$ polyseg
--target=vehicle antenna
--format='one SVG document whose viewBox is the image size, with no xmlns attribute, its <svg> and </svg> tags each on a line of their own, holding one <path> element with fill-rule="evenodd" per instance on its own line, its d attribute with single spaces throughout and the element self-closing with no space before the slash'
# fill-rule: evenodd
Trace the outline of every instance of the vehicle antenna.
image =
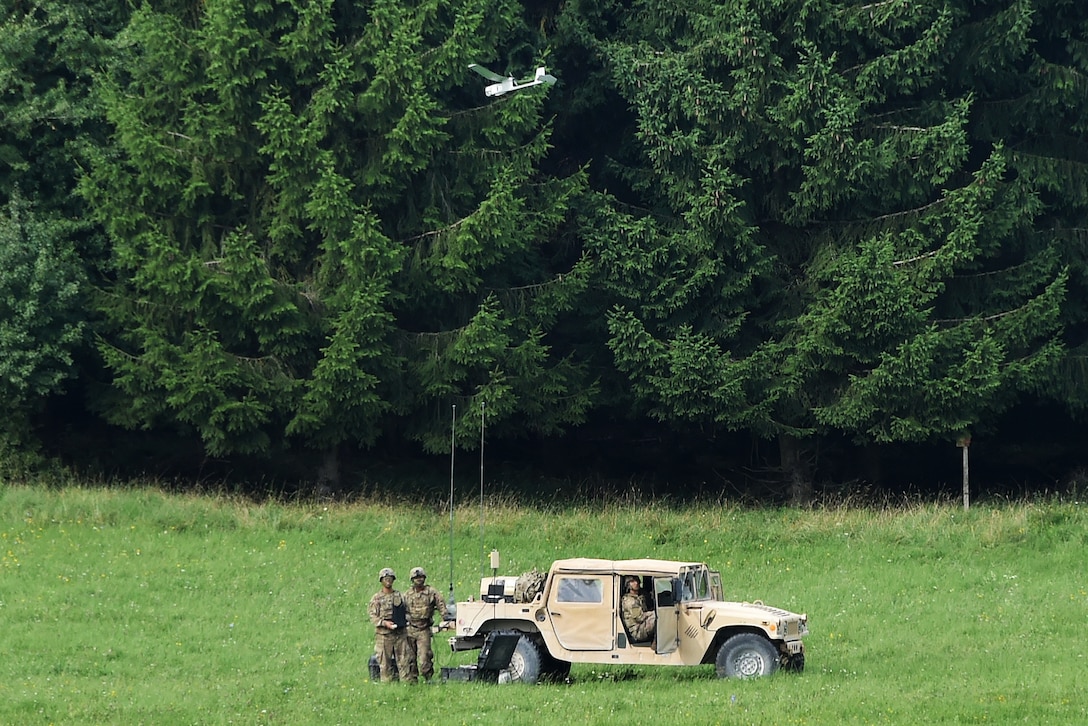
<svg viewBox="0 0 1088 726">
<path fill-rule="evenodd" d="M 456 405 L 452 404 L 451 434 L 450 477 L 449 511 L 450 541 L 450 572 L 448 604 L 448 612 L 451 618 L 456 606 L 454 590 L 454 466 L 456 446 Z"/>
<path fill-rule="evenodd" d="M 481 427 L 480 450 L 480 526 L 481 550 L 482 556 L 486 551 L 484 540 L 484 436 L 485 414 L 485 402 L 481 400 Z M 486 574 L 486 565 L 482 564 L 482 573 Z"/>
</svg>

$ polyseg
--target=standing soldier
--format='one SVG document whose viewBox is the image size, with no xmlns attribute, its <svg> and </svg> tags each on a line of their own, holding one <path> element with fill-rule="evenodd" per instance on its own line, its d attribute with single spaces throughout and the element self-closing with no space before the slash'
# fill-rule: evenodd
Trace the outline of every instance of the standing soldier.
<svg viewBox="0 0 1088 726">
<path fill-rule="evenodd" d="M 394 680 L 393 667 L 397 668 L 402 681 L 410 681 L 406 668 L 410 662 L 407 635 L 407 612 L 403 595 L 392 588 L 396 577 L 395 572 L 389 567 L 380 570 L 379 579 L 382 587 L 371 599 L 368 612 L 371 621 L 375 626 L 375 652 L 378 659 L 381 681 L 386 683 Z"/>
<path fill-rule="evenodd" d="M 439 592 L 434 588 L 426 584 L 426 573 L 422 567 L 414 567 L 410 574 L 412 585 L 405 594 L 408 616 L 407 638 L 409 657 L 406 663 L 409 682 L 416 682 L 418 674 L 425 680 L 430 680 L 434 672 L 433 662 L 432 635 L 433 616 L 436 610 L 441 614 L 443 621 L 446 617 L 447 608 Z"/>
</svg>

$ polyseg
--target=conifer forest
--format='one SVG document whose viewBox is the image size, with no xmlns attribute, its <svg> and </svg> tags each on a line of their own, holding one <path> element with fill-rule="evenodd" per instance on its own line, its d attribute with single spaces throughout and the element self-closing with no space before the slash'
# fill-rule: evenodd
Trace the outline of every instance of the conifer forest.
<svg viewBox="0 0 1088 726">
<path fill-rule="evenodd" d="M 58 465 L 86 473 L 316 483 L 350 494 L 374 467 L 482 467 L 483 454 L 525 477 L 548 476 L 575 488 L 611 478 L 669 491 L 807 503 L 831 494 L 923 492 L 958 495 L 969 453 L 972 486 L 984 494 L 1084 493 L 1088 478 L 1088 2 L 1057 0 L 5 0 L 0 29 L 0 402 L 0 471 L 11 477 Z M 492 96 L 472 63 L 519 84 L 542 69 L 555 79 Z"/>
</svg>

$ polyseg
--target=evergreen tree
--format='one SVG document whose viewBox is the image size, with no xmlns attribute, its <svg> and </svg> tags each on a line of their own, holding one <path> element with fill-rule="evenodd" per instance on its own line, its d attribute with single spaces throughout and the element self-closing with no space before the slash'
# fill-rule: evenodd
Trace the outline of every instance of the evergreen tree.
<svg viewBox="0 0 1088 726">
<path fill-rule="evenodd" d="M 964 6 L 942 2 L 890 2 L 866 6 L 800 1 L 672 4 L 649 1 L 611 19 L 620 29 L 593 37 L 632 113 L 628 133 L 639 140 L 638 155 L 622 158 L 621 177 L 630 191 L 605 200 L 590 244 L 604 281 L 620 301 L 610 317 L 611 344 L 617 363 L 658 418 L 749 430 L 779 439 L 794 499 L 810 496 L 803 447 L 823 433 L 842 432 L 861 443 L 954 439 L 986 423 L 1049 376 L 1062 351 L 1060 337 L 1068 274 L 1053 246 L 1032 243 L 1043 208 L 1034 179 L 1009 172 L 1009 150 L 999 135 L 983 142 L 970 133 L 978 92 L 948 82 L 972 19 Z M 1022 11 L 1023 2 L 987 12 L 993 19 Z M 985 277 L 994 287 L 971 286 Z"/>
<path fill-rule="evenodd" d="M 102 64 L 110 51 L 108 41 L 127 18 L 127 4 L 109 0 L 79 0 L 72 2 L 40 0 L 7 3 L 0 24 L 0 115 L 0 199 L 6 204 L 17 192 L 36 203 L 39 214 L 57 210 L 72 219 L 80 214 L 79 202 L 70 196 L 78 175 L 78 155 L 83 147 L 102 137 L 105 128 L 91 93 L 93 71 Z"/>
<path fill-rule="evenodd" d="M 1082 414 L 1088 404 L 1088 249 L 1085 232 L 1088 215 L 1086 108 L 1088 97 L 1088 5 L 1062 0 L 1037 0 L 1033 2 L 1007 3 L 1004 7 L 966 6 L 966 19 L 949 65 L 953 86 L 970 89 L 976 100 L 968 131 L 979 144 L 1000 143 L 1005 147 L 1009 173 L 1031 190 L 1037 211 L 1034 225 L 1015 231 L 1002 253 L 1011 268 L 1019 258 L 1047 258 L 1067 271 L 1069 291 L 1059 313 L 1066 351 L 1055 370 L 1030 382 L 1031 389 L 1044 399 L 1056 400 L 1075 414 Z M 1006 283 L 991 270 L 981 270 L 962 279 L 965 295 L 1003 287 Z"/>
<path fill-rule="evenodd" d="M 84 273 L 68 238 L 74 225 L 39 217 L 26 201 L 17 195 L 0 215 L 0 401 L 4 402 L 6 414 L 0 424 L 0 449 L 6 458 L 11 455 L 8 446 L 33 447 L 32 423 L 49 396 L 61 391 L 64 383 L 73 373 L 73 353 L 84 344 L 85 324 L 82 312 Z"/>
<path fill-rule="evenodd" d="M 104 63 L 110 50 L 108 41 L 128 16 L 127 4 L 104 0 L 6 2 L 0 21 L 0 274 L 0 400 L 8 414 L 0 427 L 10 443 L 36 452 L 38 436 L 48 429 L 47 402 L 66 392 L 66 381 L 88 375 L 81 367 L 86 358 L 90 320 L 83 289 L 88 261 L 99 255 L 101 241 L 93 227 L 82 220 L 83 207 L 72 193 L 80 172 L 80 151 L 105 138 L 106 124 L 91 92 L 94 69 Z M 9 464 L 19 456 L 5 449 L 3 458 Z"/>
<path fill-rule="evenodd" d="M 503 0 L 261 3 L 217 0 L 167 12 L 142 7 L 118 41 L 125 54 L 102 87 L 117 143 L 98 154 L 83 191 L 112 237 L 111 285 L 98 302 L 111 323 L 101 340 L 118 396 L 102 402 L 110 420 L 131 427 L 177 426 L 197 433 L 210 453 L 262 452 L 297 441 L 321 451 L 406 437 L 432 451 L 448 450 L 448 405 L 485 403 L 501 432 L 550 431 L 579 419 L 592 393 L 577 365 L 547 344 L 548 327 L 575 303 L 586 276 L 562 241 L 572 199 L 584 183 L 581 175 L 549 180 L 536 170 L 548 147 L 548 127 L 541 115 L 543 88 L 488 102 L 468 63 L 490 63 L 505 45 L 533 37 L 518 16 L 519 5 Z"/>
</svg>

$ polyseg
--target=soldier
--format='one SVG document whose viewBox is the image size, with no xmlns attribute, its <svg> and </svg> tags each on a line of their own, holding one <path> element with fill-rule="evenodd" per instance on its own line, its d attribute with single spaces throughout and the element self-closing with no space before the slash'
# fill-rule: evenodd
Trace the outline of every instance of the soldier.
<svg viewBox="0 0 1088 726">
<path fill-rule="evenodd" d="M 652 639 L 656 623 L 656 613 L 652 611 L 646 611 L 640 589 L 641 585 L 639 577 L 629 576 L 626 580 L 626 591 L 621 602 L 622 618 L 633 642 L 638 642 Z"/>
<path fill-rule="evenodd" d="M 407 638 L 409 655 L 406 665 L 409 681 L 416 682 L 418 674 L 428 681 L 434 674 L 432 642 L 432 629 L 434 613 L 437 609 L 444 621 L 447 614 L 446 604 L 437 590 L 426 584 L 426 573 L 422 567 L 414 567 L 410 574 L 412 585 L 405 594 L 408 616 Z"/>
<path fill-rule="evenodd" d="M 389 567 L 380 570 L 379 579 L 382 587 L 371 599 L 368 612 L 371 621 L 375 626 L 375 652 L 378 659 L 381 682 L 393 682 L 394 676 L 393 668 L 396 667 L 402 681 L 409 681 L 406 665 L 410 662 L 407 641 L 407 614 L 404 597 L 401 593 L 393 589 L 393 584 L 396 578 L 395 572 Z"/>
</svg>

